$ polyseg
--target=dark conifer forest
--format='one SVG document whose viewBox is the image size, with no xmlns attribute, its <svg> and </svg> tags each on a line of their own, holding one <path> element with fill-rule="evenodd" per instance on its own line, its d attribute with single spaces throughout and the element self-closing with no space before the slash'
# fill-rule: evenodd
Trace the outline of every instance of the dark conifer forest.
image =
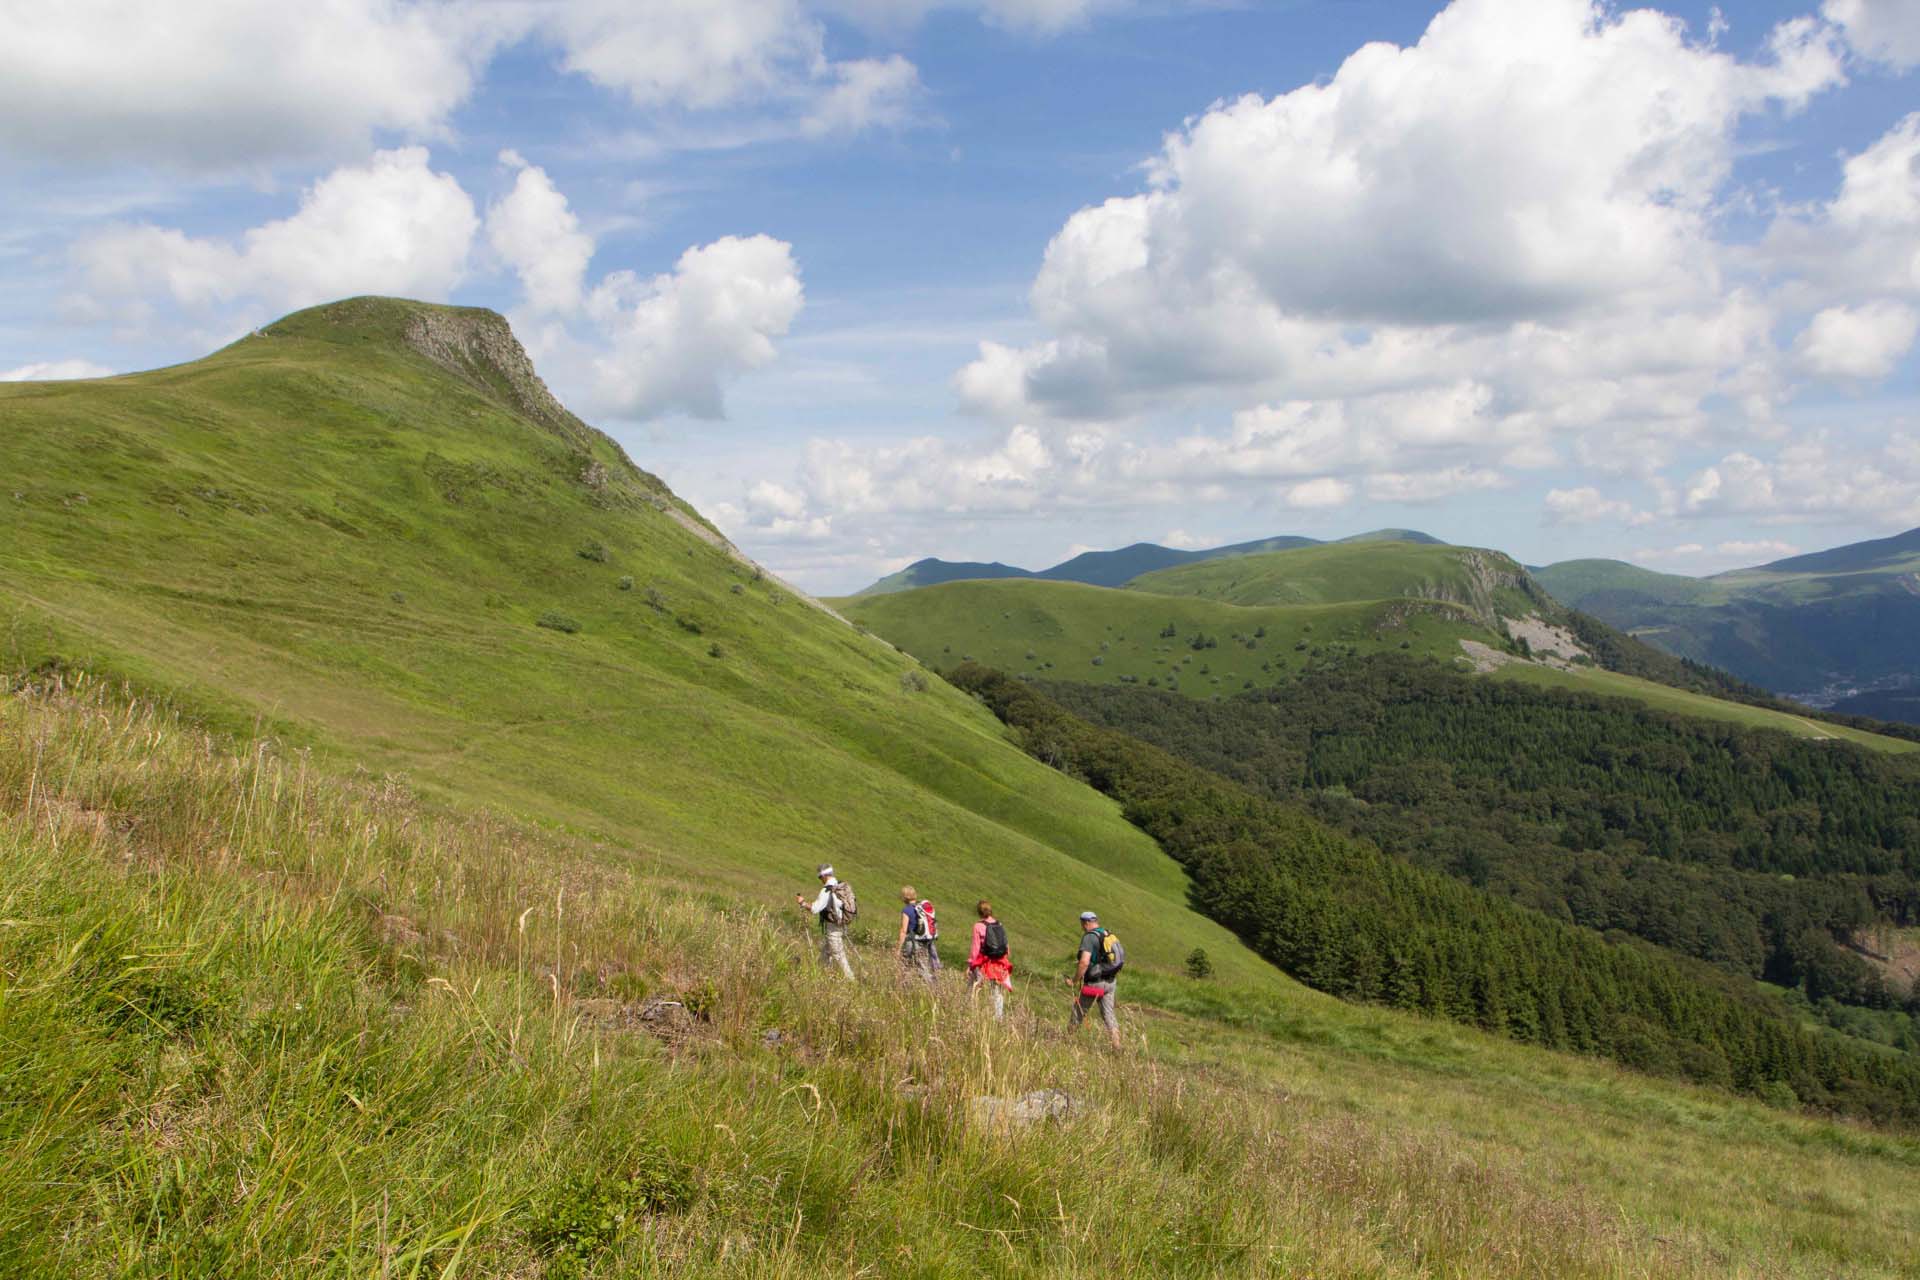
<svg viewBox="0 0 1920 1280">
<path fill-rule="evenodd" d="M 1116 728 L 1090 723 L 1031 685 L 967 663 L 948 678 L 984 700 L 1034 755 L 1109 794 L 1191 874 L 1193 902 L 1298 979 L 1331 994 L 1464 1021 L 1528 1042 L 1611 1058 L 1642 1070 L 1899 1123 L 1920 1123 L 1920 1058 L 1801 1023 L 1786 1004 L 1729 970 L 1733 953 L 1764 969 L 1774 954 L 1774 915 L 1801 910 L 1802 933 L 1824 939 L 1848 909 L 1864 921 L 1874 897 L 1912 883 L 1912 789 L 1868 760 L 1813 744 L 1804 760 L 1770 737 L 1741 735 L 1602 705 L 1643 740 L 1628 748 L 1588 724 L 1593 708 L 1569 705 L 1555 715 L 1557 696 L 1504 709 L 1494 682 L 1460 682 L 1441 669 L 1389 663 L 1355 668 L 1344 682 L 1273 691 L 1256 700 L 1208 705 L 1125 690 L 1056 686 L 1050 691 L 1217 762 L 1217 773 Z M 1641 939 L 1619 930 L 1608 937 L 1576 921 L 1576 911 L 1601 912 L 1620 882 L 1665 868 L 1701 884 L 1673 908 L 1711 934 L 1724 912 L 1707 910 L 1720 889 L 1748 885 L 1760 932 L 1711 964 Z M 1798 852 L 1769 853 L 1749 839 L 1749 820 L 1812 822 L 1808 848 L 1825 820 L 1816 804 L 1829 798 L 1850 852 L 1805 898 L 1768 898 L 1758 886 Z M 1313 789 L 1347 788 L 1355 812 L 1400 811 L 1379 828 L 1390 842 L 1414 837 L 1414 813 L 1457 814 L 1433 825 L 1434 861 L 1460 864 L 1458 875 L 1383 851 L 1357 817 L 1342 831 L 1298 803 Z M 1823 951 L 1797 961 L 1802 981 L 1829 963 L 1860 999 L 1872 983 Z M 1592 791 L 1592 770 L 1638 751 L 1639 761 L 1624 770 L 1645 783 Z M 1510 884 L 1490 892 L 1505 861 L 1514 874 L 1535 863 L 1531 903 Z M 1505 832 L 1510 855 L 1486 852 L 1487 867 L 1468 865 L 1489 830 Z M 1598 820 L 1598 850 L 1537 840 L 1543 830 L 1590 836 Z M 1669 856 L 1627 850 L 1655 830 L 1671 830 Z M 1518 744 L 1521 772 L 1504 793 L 1492 780 Z M 1534 804 L 1555 796 L 1566 815 L 1551 823 Z M 1377 760 L 1382 804 L 1364 801 Z M 1555 859 L 1581 867 L 1592 879 L 1549 869 Z M 1608 831 L 1636 831 L 1609 852 Z M 1407 696 L 1430 685 L 1449 697 Z"/>
</svg>

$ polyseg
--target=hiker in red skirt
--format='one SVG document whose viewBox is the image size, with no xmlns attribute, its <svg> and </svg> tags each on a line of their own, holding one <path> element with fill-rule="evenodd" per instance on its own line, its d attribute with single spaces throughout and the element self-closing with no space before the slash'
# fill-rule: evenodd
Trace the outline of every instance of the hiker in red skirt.
<svg viewBox="0 0 1920 1280">
<path fill-rule="evenodd" d="M 969 967 L 970 995 L 983 987 L 990 988 L 995 1018 L 1003 1018 L 1006 993 L 1011 990 L 1011 969 L 1008 941 L 1004 927 L 994 915 L 990 902 L 981 900 L 977 908 L 980 919 L 973 925 Z"/>
</svg>

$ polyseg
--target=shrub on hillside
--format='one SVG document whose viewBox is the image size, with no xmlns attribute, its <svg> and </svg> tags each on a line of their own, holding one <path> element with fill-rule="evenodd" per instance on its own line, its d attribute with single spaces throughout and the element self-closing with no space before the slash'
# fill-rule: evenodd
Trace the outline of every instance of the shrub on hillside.
<svg viewBox="0 0 1920 1280">
<path fill-rule="evenodd" d="M 899 681 L 900 687 L 904 693 L 923 693 L 928 690 L 929 685 L 924 673 L 916 669 L 910 669 L 901 673 Z"/>
<path fill-rule="evenodd" d="M 536 621 L 536 626 L 573 635 L 581 630 L 581 624 L 570 616 L 554 611 L 549 611 L 542 614 Z"/>
<path fill-rule="evenodd" d="M 577 549 L 577 554 L 580 558 L 597 563 L 605 563 L 609 557 L 608 549 L 598 541 L 589 541 Z"/>
<path fill-rule="evenodd" d="M 634 586 L 634 580 L 631 575 L 620 577 L 618 584 L 618 589 L 622 591 L 631 591 Z"/>
<path fill-rule="evenodd" d="M 1188 953 L 1185 962 L 1185 969 L 1188 976 L 1196 980 L 1204 980 L 1212 977 L 1214 971 L 1211 961 L 1203 947 L 1196 947 Z"/>
</svg>

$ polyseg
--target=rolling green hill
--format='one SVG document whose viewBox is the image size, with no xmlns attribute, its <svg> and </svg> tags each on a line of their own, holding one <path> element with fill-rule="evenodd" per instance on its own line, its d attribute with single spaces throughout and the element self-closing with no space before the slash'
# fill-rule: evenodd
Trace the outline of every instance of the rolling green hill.
<svg viewBox="0 0 1920 1280">
<path fill-rule="evenodd" d="M 1818 706 L 1912 718 L 1912 699 L 1901 692 L 1920 685 L 1920 649 L 1911 638 L 1920 632 L 1920 529 L 1899 535 L 1700 579 L 1655 573 L 1615 562 L 1575 561 L 1540 569 L 1535 576 L 1558 598 L 1671 653 L 1726 670 L 1747 681 Z M 1847 700 L 1864 692 L 1868 698 L 1850 705 Z"/>
<path fill-rule="evenodd" d="M 1520 565 L 1501 553 L 1436 543 L 1380 538 L 1273 552 L 1187 566 L 1143 575 L 1128 584 L 1137 590 L 1164 595 L 1190 595 L 1242 605 L 1322 604 L 1407 597 L 1446 601 L 1466 608 L 1496 631 L 1501 617 L 1522 617 L 1529 613 L 1558 614 L 1556 604 L 1537 589 Z"/>
<path fill-rule="evenodd" d="M 1142 541 L 1120 549 L 1083 552 L 1048 569 L 1032 571 L 996 562 L 949 561 L 927 557 L 879 580 L 855 595 L 875 595 L 962 580 L 1014 578 L 1031 578 L 1118 587 L 1143 574 L 1172 567 L 1284 549 L 1325 545 L 1316 539 L 1294 535 L 1284 535 L 1200 550 L 1181 550 Z M 1384 529 L 1351 536 L 1338 542 L 1403 541 L 1437 544 L 1439 540 L 1414 530 Z"/>
<path fill-rule="evenodd" d="M 880 579 L 860 593 L 879 595 L 952 581 L 1032 576 L 1029 571 L 997 562 L 950 562 L 931 558 L 918 561 L 895 573 Z"/>
<path fill-rule="evenodd" d="M 1223 930 L 1185 909 L 1182 873 L 1110 805 L 1011 750 L 991 717 L 887 646 L 861 635 L 748 564 L 660 484 L 547 396 L 503 321 L 489 313 L 363 299 L 300 313 L 201 362 L 101 382 L 0 385 L 0 431 L 12 480 L 0 503 L 0 639 L 14 668 L 58 661 L 118 673 L 356 765 L 403 775 L 435 795 L 530 815 L 614 843 L 678 880 L 765 903 L 809 884 L 815 861 L 837 862 L 886 910 L 883 886 L 908 881 L 948 899 L 994 895 L 1023 903 L 1009 927 L 1031 946 L 1092 902 L 1134 924 L 1146 964 L 1172 966 L 1201 937 L 1238 981 L 1272 976 Z M 963 849 L 967 877 L 937 875 Z"/>
<path fill-rule="evenodd" d="M 835 603 L 857 624 L 870 628 L 936 669 L 970 658 L 1005 671 L 1098 682 L 1136 682 L 1202 696 L 1272 681 L 1335 654 L 1399 649 L 1442 658 L 1459 653 L 1462 638 L 1493 639 L 1466 608 L 1446 602 L 1398 600 L 1247 608 L 1194 596 L 1159 595 L 1078 584 L 1011 580 L 999 582 L 958 582 L 895 595 L 851 597 Z"/>
<path fill-rule="evenodd" d="M 1587 662 L 1533 662 L 1507 651 L 1507 619 L 1534 619 L 1554 631 L 1525 628 L 1547 645 L 1567 642 L 1560 629 L 1582 625 L 1541 592 L 1515 562 L 1495 551 L 1385 540 L 1280 551 L 1145 574 L 1125 590 L 1022 580 L 953 583 L 904 593 L 846 598 L 835 603 L 851 618 L 939 670 L 969 657 L 1004 671 L 1050 679 L 1166 688 L 1195 697 L 1223 696 L 1273 684 L 1325 664 L 1374 653 L 1400 652 L 1460 663 L 1473 645 L 1472 661 L 1492 678 L 1631 699 L 1653 708 L 1813 739 L 1841 738 L 1886 752 L 1914 752 L 1920 744 L 1810 717 L 1785 708 L 1734 701 Z M 1671 660 L 1634 645 L 1640 654 L 1675 667 Z"/>
</svg>

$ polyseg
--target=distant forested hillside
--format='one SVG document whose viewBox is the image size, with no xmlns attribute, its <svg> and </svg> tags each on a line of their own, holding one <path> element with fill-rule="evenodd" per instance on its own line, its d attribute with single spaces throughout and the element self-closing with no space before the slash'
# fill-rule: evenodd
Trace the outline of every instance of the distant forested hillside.
<svg viewBox="0 0 1920 1280">
<path fill-rule="evenodd" d="M 1122 730 L 1270 797 L 1304 803 L 1318 816 L 1397 855 L 1593 929 L 1624 931 L 1737 973 L 1804 990 L 1811 1001 L 1920 1012 L 1920 994 L 1888 981 L 1845 944 L 1871 923 L 1920 924 L 1920 760 L 1670 715 L 1621 700 L 1470 678 L 1433 664 L 1384 654 L 1218 702 L 1200 702 L 1141 689 L 1069 684 L 1043 685 L 1049 695 L 1080 715 Z M 1912 1026 L 1898 1019 L 1891 1036 L 1920 1049 Z"/>
<path fill-rule="evenodd" d="M 1920 1122 L 1920 1060 L 1832 1032 L 1802 1029 L 1781 1002 L 1711 967 L 1627 938 L 1618 942 L 1400 858 L 1115 729 L 1093 726 L 1022 681 L 965 663 L 948 678 L 983 699 L 1017 734 L 1029 752 L 1120 800 L 1128 818 L 1161 843 L 1192 877 L 1192 902 L 1292 975 L 1331 994 L 1470 1022 L 1519 1040 L 1613 1058 L 1634 1068 L 1906 1123 Z"/>
</svg>

